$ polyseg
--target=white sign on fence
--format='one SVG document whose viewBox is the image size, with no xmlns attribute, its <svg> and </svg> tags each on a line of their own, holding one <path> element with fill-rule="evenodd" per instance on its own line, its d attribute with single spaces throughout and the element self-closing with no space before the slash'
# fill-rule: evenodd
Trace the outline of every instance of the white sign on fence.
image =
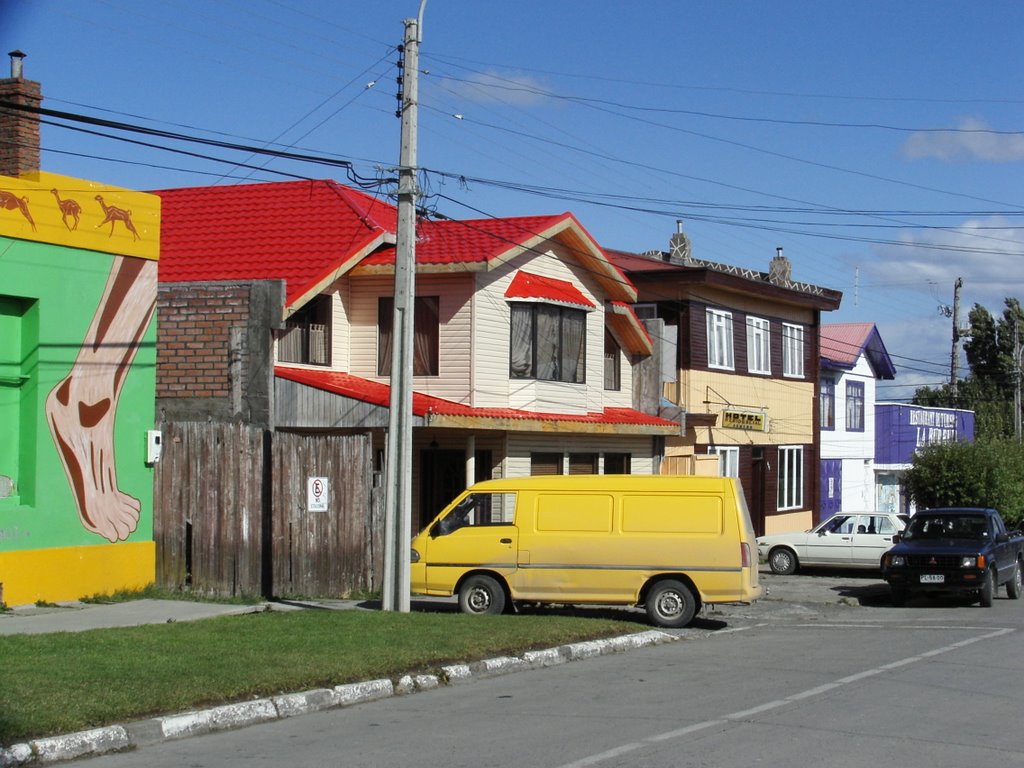
<svg viewBox="0 0 1024 768">
<path fill-rule="evenodd" d="M 329 483 L 328 478 L 320 477 L 309 477 L 307 480 L 307 510 L 310 512 L 324 512 L 328 511 L 329 496 Z"/>
</svg>

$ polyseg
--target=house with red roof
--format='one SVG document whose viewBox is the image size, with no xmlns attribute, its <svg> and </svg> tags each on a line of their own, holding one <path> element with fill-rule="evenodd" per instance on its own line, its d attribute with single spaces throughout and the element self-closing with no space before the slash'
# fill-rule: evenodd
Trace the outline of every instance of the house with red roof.
<svg viewBox="0 0 1024 768">
<path fill-rule="evenodd" d="M 417 223 L 413 400 L 413 529 L 427 523 L 458 491 L 478 479 L 546 473 L 658 473 L 666 437 L 679 433 L 680 424 L 663 416 L 649 379 L 656 374 L 656 343 L 633 310 L 637 289 L 571 212 L 554 215 L 456 221 L 423 219 Z M 326 180 L 162 190 L 162 258 L 159 276 L 158 411 L 164 419 L 239 420 L 280 431 L 311 435 L 370 434 L 374 445 L 374 472 L 382 472 L 388 418 L 395 261 L 396 208 L 384 198 Z"/>
<path fill-rule="evenodd" d="M 666 355 L 659 370 L 661 397 L 682 412 L 683 431 L 666 439 L 666 470 L 686 473 L 712 459 L 715 473 L 740 478 L 757 535 L 810 528 L 818 510 L 818 334 L 822 313 L 839 308 L 841 292 L 793 279 L 790 262 L 778 249 L 766 272 L 695 258 L 688 238 L 680 229 L 670 237 L 669 250 L 644 253 L 610 252 L 610 257 L 637 287 L 639 302 L 633 306 L 665 347 L 677 350 L 675 356 Z"/>
<path fill-rule="evenodd" d="M 820 520 L 842 511 L 874 511 L 878 509 L 875 464 L 876 442 L 876 381 L 894 379 L 896 370 L 874 323 L 823 324 L 820 330 L 819 417 L 821 440 L 820 476 Z"/>
</svg>

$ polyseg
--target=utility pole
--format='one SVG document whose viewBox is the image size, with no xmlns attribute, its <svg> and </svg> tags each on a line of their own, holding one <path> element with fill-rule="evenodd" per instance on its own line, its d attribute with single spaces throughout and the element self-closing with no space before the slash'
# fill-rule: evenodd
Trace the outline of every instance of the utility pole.
<svg viewBox="0 0 1024 768">
<path fill-rule="evenodd" d="M 958 374 L 960 350 L 960 337 L 961 339 L 959 320 L 960 292 L 963 283 L 962 278 L 958 277 L 954 284 L 954 297 L 952 315 L 953 326 L 952 333 L 952 343 L 951 366 L 950 383 L 952 396 L 954 405 L 957 405 L 958 391 Z"/>
<path fill-rule="evenodd" d="M 1022 351 L 1019 332 L 1019 322 L 1020 310 L 1019 305 L 1015 307 L 1014 320 L 1014 340 L 1013 355 L 1014 377 L 1014 412 L 1015 438 L 1019 444 L 1022 440 L 1021 385 L 1022 372 L 1021 361 Z"/>
<path fill-rule="evenodd" d="M 411 481 L 412 471 L 412 392 L 414 325 L 416 212 L 418 195 L 417 174 L 418 51 L 422 36 L 422 22 L 426 0 L 421 0 L 418 18 L 404 20 L 405 29 L 399 112 L 401 123 L 394 301 L 390 382 L 390 407 L 387 445 L 384 574 L 381 606 L 386 611 L 410 612 Z"/>
</svg>

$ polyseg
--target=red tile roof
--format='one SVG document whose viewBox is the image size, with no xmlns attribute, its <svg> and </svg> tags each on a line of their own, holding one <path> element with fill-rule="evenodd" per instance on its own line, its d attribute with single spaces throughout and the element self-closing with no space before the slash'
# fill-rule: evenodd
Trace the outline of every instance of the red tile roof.
<svg viewBox="0 0 1024 768">
<path fill-rule="evenodd" d="M 222 280 L 285 279 L 288 305 L 303 301 L 353 265 L 349 261 L 374 249 L 395 232 L 396 212 L 390 204 L 329 180 L 168 189 L 155 192 L 162 198 L 161 257 L 159 276 L 161 283 Z"/>
<path fill-rule="evenodd" d="M 559 414 L 535 412 L 508 408 L 477 408 L 436 397 L 414 392 L 412 405 L 413 415 L 421 417 L 427 415 L 493 418 L 518 420 L 563 421 L 582 423 L 616 425 L 638 425 L 667 428 L 678 431 L 679 424 L 629 408 L 608 408 L 603 411 L 584 414 Z M 390 406 L 390 385 L 335 371 L 276 366 L 274 370 L 275 376 L 346 397 L 386 408 Z"/>
<path fill-rule="evenodd" d="M 512 299 L 541 299 L 552 302 L 594 308 L 595 304 L 588 299 L 570 282 L 534 274 L 521 270 L 516 273 L 505 293 L 505 297 Z"/>
</svg>

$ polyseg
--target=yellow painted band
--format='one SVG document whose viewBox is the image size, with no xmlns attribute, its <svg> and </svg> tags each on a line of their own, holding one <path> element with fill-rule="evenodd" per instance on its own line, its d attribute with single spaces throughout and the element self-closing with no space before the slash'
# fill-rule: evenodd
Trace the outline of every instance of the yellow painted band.
<svg viewBox="0 0 1024 768">
<path fill-rule="evenodd" d="M 155 542 L 149 541 L 4 552 L 0 552 L 0 599 L 10 607 L 35 603 L 39 601 L 55 602 L 71 600 L 123 590 L 140 589 L 155 582 Z"/>
</svg>

